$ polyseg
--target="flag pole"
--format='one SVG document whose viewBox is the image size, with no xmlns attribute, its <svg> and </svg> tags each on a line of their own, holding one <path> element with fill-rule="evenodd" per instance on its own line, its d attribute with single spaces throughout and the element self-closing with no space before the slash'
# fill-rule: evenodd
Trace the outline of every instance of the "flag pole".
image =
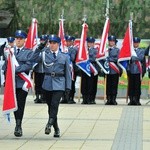
<svg viewBox="0 0 150 150">
<path fill-rule="evenodd" d="M 106 101 L 106 95 L 107 81 L 107 75 L 105 73 L 104 80 L 104 104 Z M 105 14 L 106 20 L 109 16 L 109 7 L 110 9 L 109 4 L 109 0 L 107 0 L 106 7 L 106 12 Z"/>
<path fill-rule="evenodd" d="M 127 74 L 127 84 L 128 82 L 127 86 L 126 99 L 126 103 L 128 103 L 128 99 L 129 89 L 129 78 Z M 133 18 L 133 12 L 131 12 L 130 15 L 130 19 L 132 22 Z"/>
</svg>

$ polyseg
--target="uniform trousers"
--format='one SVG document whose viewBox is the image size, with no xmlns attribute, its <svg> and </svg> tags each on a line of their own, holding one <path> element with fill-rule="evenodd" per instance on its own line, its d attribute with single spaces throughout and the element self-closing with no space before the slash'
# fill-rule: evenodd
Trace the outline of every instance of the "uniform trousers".
<svg viewBox="0 0 150 150">
<path fill-rule="evenodd" d="M 28 94 L 29 93 L 23 90 L 21 89 L 23 88 L 16 88 L 16 98 L 18 107 L 17 111 L 14 112 L 15 119 L 18 120 L 18 119 L 22 121 L 24 113 L 25 106 L 26 100 L 26 98 Z"/>
<path fill-rule="evenodd" d="M 42 84 L 43 84 L 44 77 L 44 73 L 42 73 L 34 72 L 34 76 L 35 88 L 35 94 L 43 94 Z"/>
<path fill-rule="evenodd" d="M 94 95 L 95 96 L 97 92 L 97 85 L 98 75 L 94 76 L 92 73 L 90 78 L 86 73 L 82 72 L 81 88 L 81 91 L 82 95 Z"/>
<path fill-rule="evenodd" d="M 53 118 L 55 121 L 57 118 L 58 110 L 61 97 L 62 97 L 64 91 L 51 91 L 43 90 L 43 96 L 46 101 L 46 102 L 48 106 L 48 110 L 49 118 Z"/>
<path fill-rule="evenodd" d="M 119 78 L 119 74 L 109 74 L 107 75 L 106 86 L 106 95 L 112 95 L 116 96 L 117 95 L 118 87 Z"/>
<path fill-rule="evenodd" d="M 132 96 L 140 96 L 141 94 L 141 78 L 140 74 L 133 74 L 129 73 L 128 76 L 129 82 L 128 84 L 128 88 L 129 94 L 127 95 Z"/>
<path fill-rule="evenodd" d="M 75 87 L 76 77 L 77 79 L 77 74 L 78 73 L 74 72 L 74 80 L 72 80 L 71 88 L 70 93 L 70 97 L 73 98 L 74 98 L 74 95 L 76 91 Z"/>
</svg>

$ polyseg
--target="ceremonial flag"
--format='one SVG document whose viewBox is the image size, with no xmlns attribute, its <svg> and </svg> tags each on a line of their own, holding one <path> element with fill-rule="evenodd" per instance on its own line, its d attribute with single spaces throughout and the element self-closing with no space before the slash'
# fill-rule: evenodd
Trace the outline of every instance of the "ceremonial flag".
<svg viewBox="0 0 150 150">
<path fill-rule="evenodd" d="M 25 45 L 26 48 L 34 50 L 36 49 L 38 43 L 37 39 L 38 37 L 37 26 L 37 22 L 36 18 L 33 18 L 32 21 L 31 25 L 29 29 L 28 36 L 27 34 L 27 39 Z"/>
<path fill-rule="evenodd" d="M 25 82 L 22 88 L 23 90 L 28 92 L 30 88 L 34 87 L 33 86 L 31 78 L 31 76 L 30 72 L 28 76 L 25 72 L 20 72 L 22 73 L 18 73 L 18 76 L 24 80 Z M 18 68 L 19 64 L 15 56 L 16 55 L 12 55 L 12 61 L 16 68 L 17 66 Z"/>
<path fill-rule="evenodd" d="M 59 26 L 59 31 L 58 35 L 60 38 L 61 39 L 60 46 L 61 51 L 66 53 L 68 51 L 66 47 L 66 42 L 64 32 L 64 28 L 63 23 L 64 25 L 64 19 L 60 19 Z"/>
<path fill-rule="evenodd" d="M 127 64 L 128 62 L 131 58 L 133 46 L 133 42 L 132 29 L 132 25 L 130 20 L 128 26 L 128 27 L 126 31 L 124 39 L 122 44 L 122 48 L 120 50 L 118 58 L 118 63 L 121 68 L 122 68 L 125 72 L 127 68 Z"/>
<path fill-rule="evenodd" d="M 79 49 L 77 53 L 76 61 L 76 65 L 89 76 L 91 76 L 90 65 L 88 53 L 87 46 L 87 40 L 86 42 L 87 34 L 88 26 L 85 22 L 82 26 L 82 31 L 80 43 Z"/>
<path fill-rule="evenodd" d="M 108 35 L 110 26 L 110 22 L 109 18 L 107 18 L 105 23 L 103 31 L 102 36 L 100 43 L 100 47 L 99 47 L 97 56 L 96 61 L 97 63 L 101 68 L 104 72 L 106 74 L 110 73 L 109 72 L 109 65 L 107 57 L 108 57 L 107 54 L 108 56 L 108 51 L 106 45 L 107 47 Z"/>
<path fill-rule="evenodd" d="M 6 115 L 6 116 L 9 122 L 10 120 L 10 113 L 16 111 L 18 107 L 17 106 L 16 98 L 15 93 L 16 93 L 15 90 L 15 67 L 12 61 L 12 55 L 13 54 L 9 53 L 7 63 L 6 78 L 5 83 L 4 94 L 2 110 L 4 115 Z"/>
</svg>

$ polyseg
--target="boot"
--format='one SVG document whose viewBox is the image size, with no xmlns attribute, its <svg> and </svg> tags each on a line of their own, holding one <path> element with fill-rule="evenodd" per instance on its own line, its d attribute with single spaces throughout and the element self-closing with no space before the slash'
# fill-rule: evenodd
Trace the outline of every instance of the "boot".
<svg viewBox="0 0 150 150">
<path fill-rule="evenodd" d="M 90 95 L 91 104 L 96 104 L 95 99 L 95 95 Z"/>
<path fill-rule="evenodd" d="M 65 92 L 64 91 L 62 98 L 60 102 L 62 104 L 67 104 L 68 103 L 65 96 Z"/>
<path fill-rule="evenodd" d="M 53 125 L 54 129 L 54 137 L 58 137 L 56 138 L 60 137 L 60 131 L 58 126 L 57 119 L 56 119 Z"/>
<path fill-rule="evenodd" d="M 20 119 L 17 119 L 16 121 L 16 125 L 15 129 L 14 134 L 16 137 L 21 137 L 22 136 L 22 132 L 21 123 L 22 123 Z"/>
<path fill-rule="evenodd" d="M 74 100 L 74 94 L 70 94 L 70 98 L 69 99 L 68 104 L 75 104 L 76 102 Z"/>
<path fill-rule="evenodd" d="M 113 95 L 112 98 L 112 105 L 117 105 L 116 99 L 116 95 Z"/>
<path fill-rule="evenodd" d="M 129 96 L 130 100 L 131 101 L 127 104 L 130 105 L 137 105 L 135 96 Z"/>
<path fill-rule="evenodd" d="M 54 123 L 54 119 L 53 118 L 49 118 L 48 122 L 45 128 L 45 134 L 47 134 L 47 135 L 51 133 L 51 127 Z"/>
<path fill-rule="evenodd" d="M 36 103 L 42 103 L 39 97 L 41 95 L 37 94 L 36 95 L 36 99 L 33 101 Z"/>
<path fill-rule="evenodd" d="M 140 100 L 140 96 L 138 96 L 137 99 L 137 105 L 141 105 Z"/>
<path fill-rule="evenodd" d="M 44 97 L 42 93 L 40 96 L 40 99 L 42 103 L 46 103 L 46 99 L 45 101 Z"/>
<path fill-rule="evenodd" d="M 91 104 L 91 95 L 87 95 L 86 102 L 87 100 L 87 104 Z"/>
<path fill-rule="evenodd" d="M 87 95 L 82 95 L 83 100 L 81 104 L 87 104 Z"/>
<path fill-rule="evenodd" d="M 128 105 L 133 105 L 134 104 L 133 101 L 133 96 L 129 96 L 130 102 L 129 101 Z"/>
<path fill-rule="evenodd" d="M 112 99 L 111 95 L 107 95 L 107 103 L 106 101 L 105 105 L 111 105 L 111 103 L 112 105 L 111 100 L 112 102 L 111 97 Z"/>
</svg>

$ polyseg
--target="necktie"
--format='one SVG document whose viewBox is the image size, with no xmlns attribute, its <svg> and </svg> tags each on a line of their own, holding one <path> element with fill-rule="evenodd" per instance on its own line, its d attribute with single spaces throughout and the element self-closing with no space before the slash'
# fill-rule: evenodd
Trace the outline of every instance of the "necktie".
<svg viewBox="0 0 150 150">
<path fill-rule="evenodd" d="M 17 49 L 17 56 L 19 54 L 20 50 L 21 49 Z"/>
<path fill-rule="evenodd" d="M 53 56 L 55 59 L 56 57 L 56 53 L 54 51 Z"/>
</svg>

